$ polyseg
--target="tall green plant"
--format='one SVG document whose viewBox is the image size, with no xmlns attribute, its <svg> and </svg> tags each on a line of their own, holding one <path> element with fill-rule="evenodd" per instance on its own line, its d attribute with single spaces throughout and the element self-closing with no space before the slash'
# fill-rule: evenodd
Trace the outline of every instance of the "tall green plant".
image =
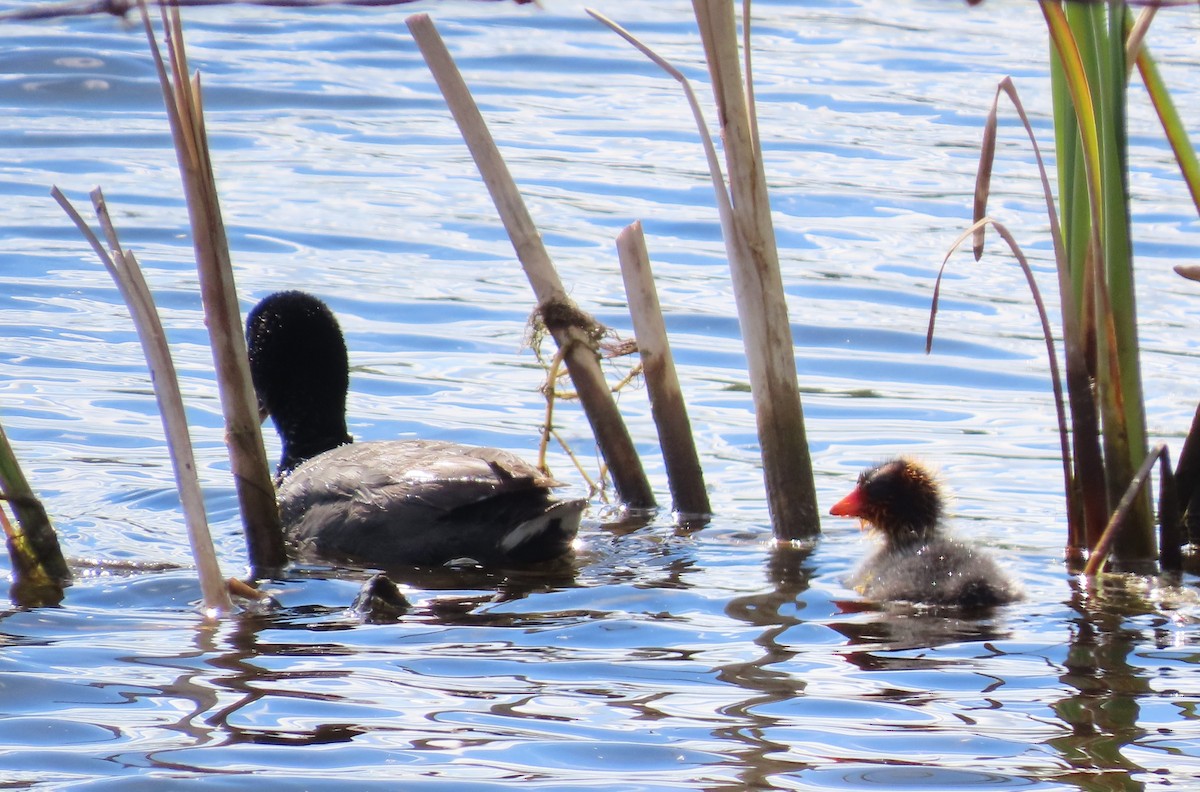
<svg viewBox="0 0 1200 792">
<path fill-rule="evenodd" d="M 1063 458 L 1069 522 L 1068 559 L 1080 564 L 1089 552 L 1103 556 L 1112 540 L 1112 552 L 1125 566 L 1136 567 L 1155 558 L 1153 519 L 1148 490 L 1133 494 L 1129 486 L 1147 458 L 1147 438 L 1139 359 L 1129 207 L 1126 107 L 1129 63 L 1136 62 L 1198 210 L 1200 206 L 1200 168 L 1174 106 L 1142 41 L 1154 11 L 1147 9 L 1136 25 L 1124 0 L 1089 3 L 1069 0 L 1039 0 L 1051 41 L 1050 64 L 1057 157 L 1058 193 L 1056 202 L 1031 127 L 1010 79 L 1002 80 L 995 99 L 1007 93 L 1024 122 L 1040 166 L 1054 246 L 1062 317 L 1070 437 L 1051 345 L 1052 372 L 1063 440 Z M 986 215 L 996 129 L 995 103 L 986 126 L 976 187 L 975 224 L 967 234 L 974 233 L 976 259 L 981 255 L 983 228 L 994 224 L 1024 265 L 1023 255 L 1000 225 Z M 1125 529 L 1110 531 L 1101 548 L 1100 539 L 1117 505 Z"/>
<path fill-rule="evenodd" d="M 1040 1 L 1052 44 L 1050 60 L 1058 157 L 1059 204 L 1062 227 L 1068 276 L 1060 281 L 1071 292 L 1064 304 L 1075 310 L 1084 342 L 1081 346 L 1100 419 L 1098 438 L 1075 423 L 1077 458 L 1081 444 L 1099 443 L 1103 462 L 1103 476 L 1077 474 L 1074 496 L 1082 500 L 1083 537 L 1088 548 L 1095 548 L 1108 514 L 1115 508 L 1148 451 L 1138 348 L 1128 188 L 1128 150 L 1126 130 L 1126 6 L 1122 0 L 1100 3 Z M 1121 533 L 1113 549 L 1116 558 L 1133 564 L 1155 556 L 1152 512 L 1148 495 L 1142 495 L 1129 512 L 1130 527 Z M 1092 409 L 1084 403 L 1093 395 L 1091 388 L 1079 394 L 1077 384 L 1070 388 L 1073 418 Z M 1095 513 L 1103 490 L 1104 514 Z M 1095 448 L 1088 448 L 1083 455 L 1094 459 Z M 1080 532 L 1073 533 L 1075 550 Z"/>
</svg>

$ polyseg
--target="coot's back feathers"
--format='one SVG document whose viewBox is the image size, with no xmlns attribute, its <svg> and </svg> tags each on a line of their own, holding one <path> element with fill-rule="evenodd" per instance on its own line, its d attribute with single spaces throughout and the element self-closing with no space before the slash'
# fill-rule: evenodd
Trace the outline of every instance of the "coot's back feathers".
<svg viewBox="0 0 1200 792">
<path fill-rule="evenodd" d="M 559 557 L 568 551 L 576 533 L 585 501 L 555 499 L 549 488 L 561 485 L 516 456 L 498 449 L 467 446 L 443 441 L 413 440 L 365 442 L 341 446 L 297 467 L 281 481 L 278 491 L 282 520 L 300 556 L 319 559 L 366 560 L 385 566 L 403 565 L 432 566 L 469 558 L 482 564 L 531 563 Z"/>
</svg>

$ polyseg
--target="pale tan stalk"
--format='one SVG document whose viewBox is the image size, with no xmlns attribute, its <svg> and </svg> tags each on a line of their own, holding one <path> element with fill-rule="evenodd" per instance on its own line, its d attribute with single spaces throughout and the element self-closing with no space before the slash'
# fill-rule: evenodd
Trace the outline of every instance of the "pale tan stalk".
<svg viewBox="0 0 1200 792">
<path fill-rule="evenodd" d="M 655 501 L 639 457 L 600 368 L 598 355 L 585 329 L 577 323 L 552 321 L 550 317 L 566 314 L 584 316 L 567 295 L 517 187 L 455 63 L 429 16 L 420 13 L 405 20 L 442 92 L 494 202 L 537 299 L 546 324 L 564 354 L 564 360 L 612 477 L 619 497 L 630 507 L 653 508 Z"/>
<path fill-rule="evenodd" d="M 87 239 L 114 280 L 131 313 L 149 369 L 180 497 L 192 552 L 198 571 L 205 614 L 213 616 L 231 611 L 232 605 L 226 584 L 220 570 L 208 525 L 180 388 L 165 334 L 150 291 L 133 253 L 123 250 L 108 214 L 102 192 L 98 189 L 90 193 L 97 216 L 108 243 L 107 250 L 65 196 L 55 186 L 51 193 Z"/>
<path fill-rule="evenodd" d="M 590 8 L 587 13 L 612 29 L 678 81 L 683 88 L 696 121 L 707 158 L 730 265 L 750 375 L 768 499 L 776 538 L 782 540 L 806 539 L 819 534 L 819 518 L 797 382 L 792 344 L 767 197 L 751 89 L 740 82 L 736 33 L 731 2 L 718 4 L 693 3 L 704 40 L 721 122 L 732 193 L 727 190 L 715 150 L 693 90 L 681 72 L 622 27 Z M 728 17 L 720 25 L 711 15 Z"/>
<path fill-rule="evenodd" d="M 616 241 L 627 298 L 636 336 L 653 417 L 657 427 L 675 511 L 687 517 L 712 513 L 684 399 L 673 360 L 641 224 L 635 222 L 621 231 Z"/>
<path fill-rule="evenodd" d="M 793 344 L 772 222 L 761 150 L 754 134 L 741 75 L 736 24 L 731 0 L 692 0 L 704 44 L 724 147 L 732 208 L 731 223 L 724 231 L 754 401 L 768 502 L 777 539 L 805 539 L 820 533 L 817 502 L 796 373 Z"/>
</svg>

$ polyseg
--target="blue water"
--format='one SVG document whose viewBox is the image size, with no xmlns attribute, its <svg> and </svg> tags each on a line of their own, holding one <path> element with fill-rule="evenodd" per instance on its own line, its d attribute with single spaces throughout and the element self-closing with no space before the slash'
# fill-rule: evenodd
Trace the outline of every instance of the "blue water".
<svg viewBox="0 0 1200 792">
<path fill-rule="evenodd" d="M 1175 589 L 1120 587 L 1089 593 L 1064 573 L 1062 477 L 1043 347 L 1021 274 L 995 240 L 980 264 L 961 253 L 949 266 L 933 355 L 922 352 L 934 277 L 950 244 L 968 222 L 979 138 L 997 80 L 1011 73 L 1046 147 L 1050 142 L 1044 25 L 1035 3 L 992 0 L 976 8 L 941 0 L 754 3 L 757 102 L 820 501 L 828 509 L 862 467 L 901 450 L 935 463 L 954 492 L 955 529 L 989 546 L 1026 587 L 1026 600 L 980 620 L 866 606 L 842 581 L 870 544 L 851 521 L 827 520 L 815 551 L 772 548 L 745 364 L 710 184 L 692 119 L 677 84 L 567 0 L 542 8 L 501 3 L 433 2 L 388 10 L 219 8 L 186 12 L 190 63 L 202 72 L 211 143 L 243 307 L 281 286 L 312 290 L 338 311 L 352 351 L 351 431 L 359 438 L 436 437 L 537 453 L 543 373 L 523 343 L 533 297 L 479 177 L 402 20 L 429 11 L 459 62 L 574 299 L 620 333 L 631 334 L 612 238 L 626 223 L 642 220 L 716 516 L 706 529 L 686 534 L 664 513 L 641 529 L 624 525 L 597 495 L 572 568 L 548 578 L 450 572 L 405 580 L 414 609 L 396 624 L 367 625 L 347 610 L 366 574 L 307 567 L 267 586 L 280 608 L 205 623 L 149 379 L 127 314 L 106 273 L 48 193 L 57 184 L 83 209 L 93 186 L 102 186 L 125 245 L 136 251 L 158 300 L 180 372 L 216 542 L 227 576 L 246 569 L 179 180 L 155 77 L 141 30 L 109 16 L 2 25 L 0 57 L 0 419 L 81 573 L 60 608 L 0 610 L 0 782 L 37 788 L 154 789 L 187 781 L 215 788 L 563 789 L 1150 789 L 1200 784 L 1195 577 Z M 1200 225 L 1142 90 L 1131 90 L 1131 175 L 1149 427 L 1176 451 L 1196 405 L 1196 287 L 1170 271 L 1200 254 Z M 1014 231 L 1052 293 L 1048 236 L 1032 154 L 1007 107 L 991 211 Z M 628 27 L 693 79 L 714 121 L 689 3 L 597 3 L 597 8 Z M 1193 10 L 1162 11 L 1149 39 L 1194 140 L 1200 138 L 1199 19 Z M 669 499 L 644 389 L 624 391 L 619 402 L 660 499 Z M 556 423 L 595 474 L 588 423 L 574 406 L 559 404 Z M 587 492 L 563 451 L 553 448 L 554 473 Z M 124 570 L 113 561 L 178 565 L 167 571 Z"/>
</svg>

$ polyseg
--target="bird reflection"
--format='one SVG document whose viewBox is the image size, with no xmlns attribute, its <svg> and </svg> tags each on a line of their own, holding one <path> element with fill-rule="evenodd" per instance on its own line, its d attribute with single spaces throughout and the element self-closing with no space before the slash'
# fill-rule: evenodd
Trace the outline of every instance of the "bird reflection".
<svg viewBox="0 0 1200 792">
<path fill-rule="evenodd" d="M 1070 732 L 1047 741 L 1075 771 L 1074 775 L 1101 789 L 1100 776 L 1106 775 L 1129 784 L 1130 773 L 1146 770 L 1124 754 L 1122 748 L 1145 738 L 1146 726 L 1140 723 L 1142 701 L 1154 698 L 1156 684 L 1141 663 L 1130 663 L 1129 656 L 1139 647 L 1144 648 L 1147 638 L 1143 631 L 1129 626 L 1129 618 L 1152 615 L 1158 610 L 1157 605 L 1138 593 L 1124 588 L 1122 578 L 1115 576 L 1108 591 L 1099 592 L 1086 588 L 1079 578 L 1072 578 L 1072 591 L 1069 605 L 1078 615 L 1069 623 L 1070 645 L 1059 680 L 1072 691 L 1052 704 L 1052 708 Z"/>
<path fill-rule="evenodd" d="M 846 637 L 851 648 L 841 654 L 851 664 L 864 670 L 899 670 L 938 667 L 949 661 L 891 653 L 960 643 L 995 641 L 1008 637 L 1009 631 L 998 626 L 992 618 L 967 618 L 960 612 L 953 610 L 939 610 L 901 604 L 883 605 L 856 601 L 836 602 L 841 613 L 858 616 L 854 620 L 831 622 L 828 626 Z"/>
</svg>

